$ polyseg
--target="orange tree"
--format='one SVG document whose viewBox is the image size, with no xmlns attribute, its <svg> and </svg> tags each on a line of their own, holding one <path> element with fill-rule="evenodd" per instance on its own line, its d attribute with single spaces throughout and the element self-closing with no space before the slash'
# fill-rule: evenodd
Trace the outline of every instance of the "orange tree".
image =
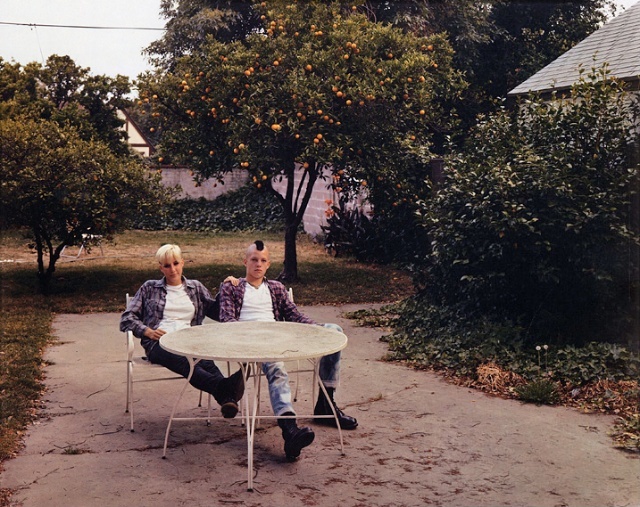
<svg viewBox="0 0 640 507">
<path fill-rule="evenodd" d="M 161 161 L 178 161 L 192 166 L 197 182 L 212 177 L 222 181 L 225 174 L 238 167 L 247 170 L 255 186 L 274 193 L 285 210 L 285 248 L 284 269 L 278 278 L 289 281 L 297 279 L 296 234 L 315 185 L 320 179 L 343 195 L 365 189 L 371 195 L 404 186 L 412 169 L 430 159 L 430 140 L 434 133 L 448 130 L 454 117 L 446 107 L 464 87 L 463 79 L 451 66 L 452 51 L 444 35 L 420 37 L 369 20 L 358 8 L 335 3 L 270 1 L 257 4 L 264 28 L 241 41 L 226 43 L 211 39 L 197 51 L 177 60 L 172 72 L 145 76 L 141 81 L 141 104 L 149 103 L 150 114 L 157 124 L 151 128 L 162 130 Z M 272 183 L 283 178 L 287 181 L 284 194 L 277 192 Z M 302 176 L 294 179 L 297 168 Z"/>
</svg>

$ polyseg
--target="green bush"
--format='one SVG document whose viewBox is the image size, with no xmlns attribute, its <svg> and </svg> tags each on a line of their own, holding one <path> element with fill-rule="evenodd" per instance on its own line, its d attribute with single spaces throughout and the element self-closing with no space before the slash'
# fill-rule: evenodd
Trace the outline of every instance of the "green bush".
<svg viewBox="0 0 640 507">
<path fill-rule="evenodd" d="M 491 361 L 509 370 L 524 375 L 532 375 L 540 370 L 523 353 L 522 329 L 509 322 L 498 324 L 484 318 L 471 319 L 464 316 L 463 312 L 457 312 L 455 308 L 426 303 L 420 295 L 405 301 L 398 310 L 399 315 L 395 322 L 394 332 L 383 339 L 389 343 L 390 353 L 388 358 L 409 361 L 418 366 L 430 367 L 438 369 L 451 369 L 460 375 L 475 376 L 477 367 L 484 363 Z"/>
<path fill-rule="evenodd" d="M 549 379 L 537 379 L 521 386 L 517 386 L 515 390 L 521 400 L 532 403 L 552 405 L 557 404 L 560 400 L 560 394 L 557 385 Z"/>
<path fill-rule="evenodd" d="M 393 320 L 394 332 L 383 339 L 389 344 L 389 359 L 408 361 L 416 366 L 450 370 L 458 375 L 475 377 L 478 366 L 491 362 L 532 382 L 544 375 L 551 381 L 570 387 L 579 386 L 603 380 L 640 380 L 640 356 L 623 347 L 613 344 L 592 342 L 579 347 L 568 345 L 560 347 L 548 346 L 543 352 L 540 340 L 537 346 L 524 339 L 524 330 L 508 322 L 500 324 L 485 318 L 468 318 L 451 306 L 427 304 L 420 295 L 392 308 L 393 313 L 399 316 Z M 383 320 L 379 314 L 374 314 L 377 321 Z M 365 319 L 361 313 L 358 318 Z"/>
<path fill-rule="evenodd" d="M 339 204 L 331 208 L 332 214 L 327 220 L 327 225 L 322 227 L 325 247 L 330 254 L 337 256 L 347 255 L 355 257 L 357 261 L 410 266 L 416 261 L 417 256 L 423 254 L 425 246 L 428 242 L 424 228 L 420 227 L 416 220 L 415 205 L 408 203 L 403 203 L 384 210 L 379 210 L 370 217 L 359 209 L 347 206 L 344 200 L 340 200 Z"/>
<path fill-rule="evenodd" d="M 634 119 L 638 117 L 638 101 L 630 101 L 621 84 L 602 70 L 582 79 L 572 90 L 575 101 L 557 99 L 550 102 L 533 97 L 521 104 L 518 112 L 501 111 L 479 123 L 462 152 L 450 158 L 444 188 L 433 198 L 421 203 L 420 217 L 432 243 L 415 275 L 416 284 L 425 290 L 424 303 L 454 308 L 450 313 L 474 324 L 483 318 L 500 325 L 510 322 L 522 329 L 518 336 L 528 342 L 585 344 L 591 341 L 625 341 L 633 336 L 632 317 L 637 308 L 631 300 L 630 249 L 640 246 L 638 231 L 628 230 L 631 191 L 637 183 L 638 167 L 629 167 L 625 157 L 635 138 Z"/>
<path fill-rule="evenodd" d="M 221 196 L 214 200 L 198 199 L 178 199 L 170 202 L 167 206 L 148 215 L 140 217 L 133 225 L 133 229 L 156 230 L 176 230 L 226 232 L 249 231 L 281 231 L 284 223 L 282 208 L 273 195 L 249 185 Z"/>
</svg>

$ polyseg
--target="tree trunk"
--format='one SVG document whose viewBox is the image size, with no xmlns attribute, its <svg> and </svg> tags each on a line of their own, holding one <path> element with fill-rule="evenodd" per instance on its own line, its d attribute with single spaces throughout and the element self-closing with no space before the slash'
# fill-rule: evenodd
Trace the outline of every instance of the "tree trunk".
<svg viewBox="0 0 640 507">
<path fill-rule="evenodd" d="M 297 230 L 303 218 L 313 191 L 313 188 L 318 176 L 318 169 L 315 162 L 310 163 L 297 186 L 295 180 L 295 163 L 293 159 L 286 167 L 287 186 L 286 193 L 284 197 L 276 192 L 284 209 L 285 219 L 285 246 L 283 270 L 276 278 L 280 281 L 290 283 L 298 280 L 297 252 L 296 244 Z"/>
<path fill-rule="evenodd" d="M 64 242 L 54 249 L 50 237 L 41 233 L 37 227 L 33 227 L 34 235 L 36 240 L 37 258 L 38 271 L 37 275 L 38 279 L 38 288 L 40 293 L 48 296 L 50 287 L 50 282 L 55 271 L 55 266 L 65 245 L 70 243 Z M 49 252 L 49 264 L 45 270 L 44 261 L 45 250 Z"/>
<path fill-rule="evenodd" d="M 297 226 L 292 225 L 285 228 L 285 245 L 283 269 L 277 278 L 280 281 L 290 283 L 298 280 L 297 253 L 296 240 L 297 230 Z"/>
</svg>

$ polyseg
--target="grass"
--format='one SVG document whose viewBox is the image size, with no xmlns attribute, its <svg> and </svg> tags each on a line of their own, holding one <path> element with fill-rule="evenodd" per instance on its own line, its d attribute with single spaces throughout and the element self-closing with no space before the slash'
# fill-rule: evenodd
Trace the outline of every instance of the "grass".
<svg viewBox="0 0 640 507">
<path fill-rule="evenodd" d="M 36 415 L 39 399 L 43 390 L 43 351 L 52 343 L 51 324 L 55 313 L 123 312 L 125 293 L 133 294 L 145 280 L 161 277 L 154 258 L 155 251 L 162 243 L 173 242 L 181 246 L 185 260 L 184 276 L 199 280 L 214 292 L 227 275 L 243 276 L 244 272 L 242 261 L 244 248 L 255 239 L 263 239 L 270 247 L 272 262 L 269 275 L 274 279 L 282 268 L 284 245 L 280 235 L 268 234 L 223 233 L 219 234 L 172 231 L 153 232 L 130 231 L 103 245 L 104 257 L 97 248 L 79 258 L 65 257 L 58 262 L 48 298 L 37 294 L 35 254 L 28 249 L 28 242 L 18 231 L 9 231 L 0 236 L 0 351 L 0 463 L 16 453 L 26 427 Z M 409 295 L 413 287 L 407 274 L 389 268 L 362 264 L 346 259 L 336 259 L 326 254 L 321 246 L 302 236 L 298 244 L 298 266 L 301 282 L 292 284 L 297 304 L 383 303 L 397 301 Z M 67 254 L 74 255 L 77 251 L 69 247 Z M 0 506 L 3 493 L 0 489 Z"/>
</svg>

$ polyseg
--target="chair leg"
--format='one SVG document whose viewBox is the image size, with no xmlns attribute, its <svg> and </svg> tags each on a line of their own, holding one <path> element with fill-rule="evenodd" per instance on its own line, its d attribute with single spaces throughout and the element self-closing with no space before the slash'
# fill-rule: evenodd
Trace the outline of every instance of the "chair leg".
<svg viewBox="0 0 640 507">
<path fill-rule="evenodd" d="M 128 361 L 127 378 L 127 407 L 126 411 L 128 411 L 130 415 L 130 431 L 134 433 L 134 419 L 133 396 L 133 363 Z"/>
<path fill-rule="evenodd" d="M 130 409 L 129 405 L 130 403 L 130 394 L 131 372 L 131 364 L 128 360 L 127 362 L 127 366 L 126 387 L 126 402 L 125 413 L 129 413 Z"/>
<path fill-rule="evenodd" d="M 296 385 L 293 399 L 295 403 L 298 399 L 299 384 L 300 384 L 299 380 L 300 376 L 300 362 L 298 359 L 297 363 L 296 378 Z"/>
</svg>

